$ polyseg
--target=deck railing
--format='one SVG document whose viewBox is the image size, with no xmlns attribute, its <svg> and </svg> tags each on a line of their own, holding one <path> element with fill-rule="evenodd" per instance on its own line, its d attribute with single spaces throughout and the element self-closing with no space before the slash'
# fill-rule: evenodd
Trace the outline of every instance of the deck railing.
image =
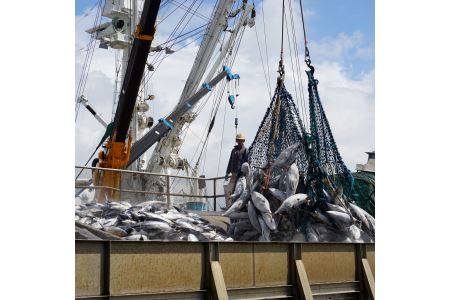
<svg viewBox="0 0 450 300">
<path fill-rule="evenodd" d="M 172 197 L 192 198 L 203 199 L 212 199 L 213 203 L 212 207 L 214 211 L 218 211 L 218 199 L 226 197 L 224 194 L 218 194 L 217 181 L 223 181 L 225 177 L 210 177 L 212 178 L 173 175 L 140 171 L 136 171 L 117 169 L 83 166 L 75 166 L 77 173 L 83 174 L 84 171 L 89 170 L 94 174 L 94 172 L 114 172 L 120 174 L 120 187 L 98 186 L 93 185 L 91 179 L 77 179 L 75 182 L 75 189 L 113 190 L 122 193 L 130 193 L 138 195 L 146 195 L 165 196 L 168 207 L 173 205 Z M 123 187 L 123 180 L 126 176 L 139 177 L 143 178 L 154 177 L 164 178 L 164 191 L 144 190 L 133 187 Z M 195 184 L 198 190 L 203 190 L 203 193 L 193 194 L 194 193 L 176 192 L 170 190 L 179 183 L 174 184 L 174 180 L 189 182 Z M 204 194 L 209 191 L 206 188 L 208 182 L 212 182 L 209 187 L 212 189 L 212 194 Z M 201 184 L 204 188 L 203 189 L 199 188 Z"/>
</svg>

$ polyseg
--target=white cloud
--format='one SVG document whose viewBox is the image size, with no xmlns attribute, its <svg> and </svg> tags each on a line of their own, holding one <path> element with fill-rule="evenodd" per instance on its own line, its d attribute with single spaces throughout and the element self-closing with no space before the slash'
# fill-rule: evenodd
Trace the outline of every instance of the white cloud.
<svg viewBox="0 0 450 300">
<path fill-rule="evenodd" d="M 341 61 L 342 55 L 351 50 L 362 56 L 370 56 L 370 51 L 363 47 L 362 41 L 364 37 L 361 32 L 356 31 L 350 35 L 343 33 L 337 36 L 324 38 L 318 41 L 310 40 L 310 50 L 316 69 L 316 77 L 319 81 L 319 92 L 341 154 L 348 167 L 353 170 L 356 163 L 364 163 L 366 159 L 365 151 L 374 150 L 374 70 L 361 74 L 355 79 L 343 65 Z M 248 146 L 253 139 L 269 103 L 269 98 L 259 55 L 254 28 L 246 29 L 233 70 L 241 75 L 240 90 L 237 107 L 239 122 L 239 131 L 246 133 Z M 156 119 L 168 114 L 178 100 L 193 62 L 198 45 L 194 43 L 184 49 L 168 57 L 152 78 L 149 90 L 157 96 L 151 104 L 150 114 Z M 206 158 L 206 176 L 215 176 L 219 166 L 219 176 L 224 174 L 230 151 L 234 143 L 234 120 L 236 111 L 227 106 L 226 113 L 224 108 L 226 99 L 223 99 L 209 141 Z M 88 79 L 93 81 L 86 89 L 93 106 L 110 119 L 114 78 L 114 52 L 97 49 Z M 279 56 L 280 22 L 281 13 L 278 1 L 264 1 L 268 55 L 269 55 L 270 83 L 273 91 L 276 81 Z M 77 163 L 84 163 L 102 135 L 104 129 L 81 107 L 76 129 Z M 190 160 L 199 143 L 199 138 L 207 127 L 212 105 L 210 100 L 188 131 L 180 154 Z M 285 43 L 286 85 L 291 94 L 296 98 L 290 61 L 287 36 Z M 93 23 L 93 17 L 83 19 L 77 27 L 77 49 L 81 48 L 89 37 L 82 31 Z M 264 41 L 262 17 L 259 13 L 257 19 L 257 27 L 260 43 Z M 300 23 L 297 18 L 295 26 L 298 43 L 302 40 Z M 305 94 L 307 98 L 307 86 L 304 62 L 301 68 Z M 166 36 L 160 31 L 156 38 L 162 42 Z M 294 4 L 294 14 L 299 17 L 299 6 Z M 80 68 L 83 60 L 77 56 L 77 68 Z M 158 28 L 172 24 L 167 20 Z M 265 47 L 261 43 L 264 60 L 265 65 Z M 222 149 L 220 164 L 219 160 L 221 143 Z M 303 60 L 303 52 L 298 59 Z M 194 165 L 198 157 L 191 161 Z M 107 54 L 102 58 L 96 56 Z M 304 49 L 301 44 L 298 49 Z M 222 141 L 222 127 L 224 129 Z M 226 116 L 224 124 L 224 111 Z"/>
</svg>

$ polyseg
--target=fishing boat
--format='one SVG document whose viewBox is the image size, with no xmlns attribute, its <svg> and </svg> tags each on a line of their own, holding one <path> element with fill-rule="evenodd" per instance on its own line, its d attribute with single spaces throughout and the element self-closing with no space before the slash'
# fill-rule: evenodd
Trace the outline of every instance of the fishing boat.
<svg viewBox="0 0 450 300">
<path fill-rule="evenodd" d="M 102 24 L 98 21 L 87 31 L 101 47 L 122 50 L 121 75 L 117 74 L 112 121 L 108 122 L 97 113 L 83 92 L 86 76 L 82 76 L 76 96 L 77 112 L 83 105 L 105 128 L 105 133 L 85 165 L 76 167 L 76 197 L 86 202 L 95 202 L 123 212 L 129 207 L 150 201 L 152 206 L 165 205 L 165 215 L 175 208 L 174 214 L 184 213 L 200 226 L 205 218 L 210 226 L 227 230 L 232 224 L 231 219 L 223 217 L 220 207 L 224 204 L 222 190 L 224 176 L 208 176 L 200 173 L 210 136 L 223 98 L 236 115 L 234 126 L 237 134 L 239 122 L 236 108 L 240 103 L 239 84 L 243 81 L 234 64 L 245 29 L 255 25 L 256 9 L 248 0 L 218 0 L 209 19 L 204 16 L 194 0 L 189 8 L 182 2 L 153 0 L 131 2 L 107 0 L 101 12 L 108 21 Z M 363 217 L 373 233 L 368 242 L 305 243 L 311 240 L 277 239 L 269 243 L 247 242 L 189 242 L 190 234 L 186 241 L 138 240 L 76 241 L 76 293 L 78 299 L 111 297 L 161 299 L 229 299 L 277 299 L 284 298 L 307 299 L 374 299 L 374 226 Z M 290 147 L 295 147 L 292 164 L 301 175 L 303 186 L 295 184 L 294 192 L 307 194 L 308 201 L 300 204 L 312 206 L 313 210 L 303 209 L 291 220 L 294 227 L 309 228 L 311 216 L 332 198 L 355 227 L 355 217 L 363 215 L 352 204 L 354 177 L 341 158 L 319 96 L 318 83 L 307 43 L 302 4 L 300 0 L 308 83 L 308 114 L 304 113 L 306 105 L 299 107 L 285 85 L 285 39 L 290 38 L 285 12 L 291 5 L 291 1 L 282 1 L 281 42 L 276 84 L 265 114 L 257 121 L 260 125 L 249 149 L 249 163 L 254 174 L 261 174 L 260 196 L 285 173 L 274 167 Z M 164 58 L 177 52 L 173 46 L 185 37 L 203 37 L 178 101 L 167 115 L 160 117 L 148 115 L 155 96 L 147 85 Z M 212 101 L 210 114 L 198 148 L 200 152 L 193 161 L 181 156 L 180 148 L 184 145 L 183 135 L 196 119 L 208 100 Z M 176 2 L 177 8 L 186 10 L 186 14 L 165 42 L 154 45 L 155 39 L 164 17 L 157 13 L 170 2 Z M 188 31 L 184 22 L 189 14 L 204 17 L 207 23 Z M 95 193 L 93 199 L 87 196 L 89 189 Z M 253 190 L 249 203 L 255 202 Z M 147 218 L 153 211 L 142 213 Z M 338 212 L 324 218 L 332 219 Z M 85 205 L 77 201 L 78 208 Z M 77 218 L 86 217 L 79 212 Z M 87 225 L 86 230 L 95 231 Z M 194 219 L 199 214 L 203 219 Z"/>
</svg>

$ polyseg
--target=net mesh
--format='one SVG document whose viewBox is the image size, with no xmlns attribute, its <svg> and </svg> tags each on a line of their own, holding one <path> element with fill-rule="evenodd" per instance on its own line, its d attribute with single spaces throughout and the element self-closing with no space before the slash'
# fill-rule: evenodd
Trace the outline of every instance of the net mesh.
<svg viewBox="0 0 450 300">
<path fill-rule="evenodd" d="M 249 149 L 249 162 L 252 169 L 265 167 L 276 159 L 283 150 L 294 144 L 299 143 L 303 145 L 298 152 L 296 161 L 299 171 L 305 175 L 307 189 L 314 194 L 324 188 L 323 182 L 327 179 L 335 188 L 342 186 L 346 195 L 350 196 L 353 185 L 353 177 L 343 161 L 336 144 L 328 121 L 321 103 L 317 87 L 319 81 L 314 78 L 314 68 L 307 72 L 308 78 L 308 84 L 310 121 L 310 133 L 307 133 L 300 117 L 298 109 L 291 95 L 286 89 L 283 82 L 279 82 L 275 91 L 274 95 L 256 134 L 255 138 Z"/>
<path fill-rule="evenodd" d="M 283 150 L 289 146 L 298 143 L 305 143 L 306 134 L 305 129 L 296 106 L 290 94 L 286 89 L 283 83 L 277 86 L 270 104 L 260 125 L 254 140 L 249 149 L 249 162 L 252 168 L 260 168 L 274 161 Z M 300 171 L 306 173 L 308 166 L 308 162 L 306 154 L 303 150 L 297 153 L 297 164 Z"/>
<path fill-rule="evenodd" d="M 318 168 L 318 172 L 322 173 L 322 175 L 326 175 L 335 186 L 342 186 L 345 194 L 350 195 L 353 183 L 353 177 L 343 161 L 336 144 L 327 118 L 320 99 L 317 86 L 319 81 L 314 78 L 314 69 L 311 70 L 306 72 L 308 76 L 309 112 L 310 110 L 310 130 L 311 128 L 310 139 L 311 159 Z"/>
</svg>

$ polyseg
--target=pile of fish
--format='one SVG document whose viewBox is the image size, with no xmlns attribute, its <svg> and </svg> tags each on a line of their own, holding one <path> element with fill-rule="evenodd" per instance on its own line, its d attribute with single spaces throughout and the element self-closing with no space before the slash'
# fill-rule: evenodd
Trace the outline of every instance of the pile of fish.
<svg viewBox="0 0 450 300">
<path fill-rule="evenodd" d="M 149 201 L 134 205 L 124 201 L 119 202 L 108 202 L 104 203 L 90 202 L 78 202 L 75 206 L 76 238 L 85 239 L 112 239 L 135 240 L 191 241 L 234 241 L 223 228 L 215 226 L 205 219 L 193 213 L 187 212 L 177 209 L 166 209 L 166 203 L 159 201 Z"/>
<path fill-rule="evenodd" d="M 296 144 L 285 149 L 273 163 L 270 167 L 272 174 L 276 172 L 280 174 L 267 183 L 269 179 L 267 170 L 257 169 L 252 173 L 248 163 L 242 164 L 241 170 L 242 176 L 237 179 L 235 193 L 231 195 L 232 205 L 222 214 L 229 217 L 231 222 L 228 233 L 236 240 L 254 241 L 252 240 L 269 241 L 325 242 L 374 242 L 375 236 L 375 219 L 368 213 L 356 205 L 347 200 L 340 189 L 333 189 L 329 186 L 332 192 L 322 191 L 325 196 L 326 200 L 319 203 L 306 194 L 296 193 L 300 177 L 299 171 L 295 162 L 296 158 L 296 152 L 300 145 Z"/>
</svg>

